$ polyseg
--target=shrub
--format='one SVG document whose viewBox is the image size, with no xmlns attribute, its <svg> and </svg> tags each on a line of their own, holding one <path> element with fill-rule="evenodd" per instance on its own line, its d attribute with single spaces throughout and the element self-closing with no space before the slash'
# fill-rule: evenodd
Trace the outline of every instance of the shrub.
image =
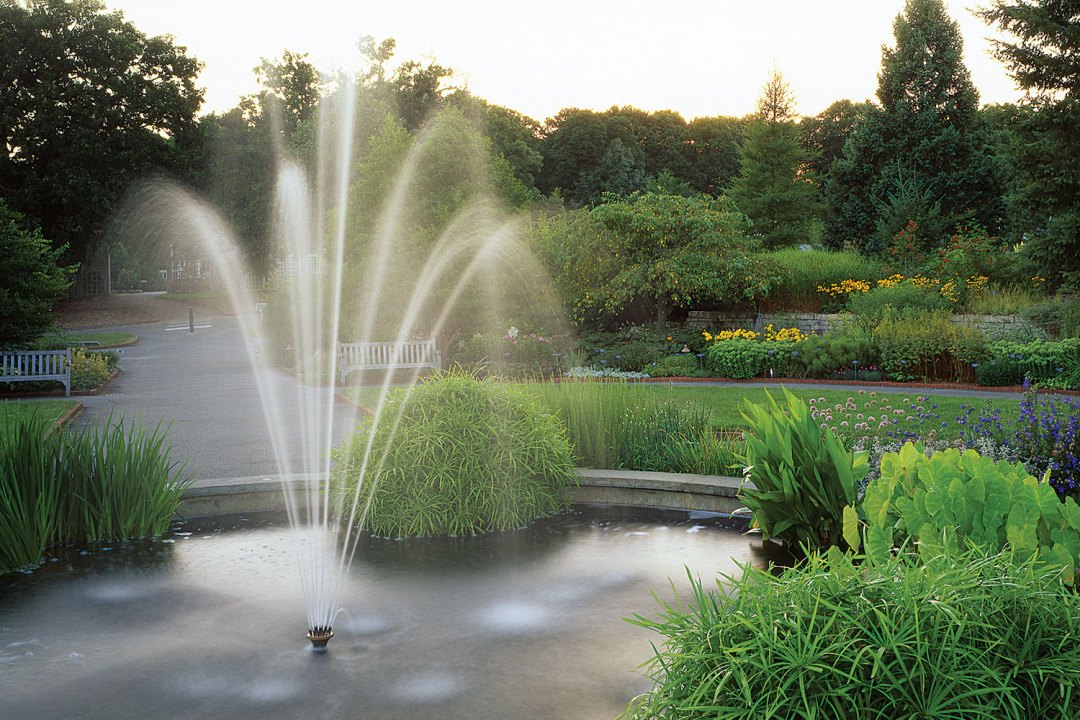
<svg viewBox="0 0 1080 720">
<path fill-rule="evenodd" d="M 1057 580 L 1058 571 L 1035 561 L 1018 562 L 1009 554 L 946 554 L 924 563 L 909 554 L 892 555 L 880 562 L 861 565 L 833 550 L 827 557 L 813 555 L 804 565 L 779 573 L 747 567 L 740 576 L 722 577 L 710 593 L 693 577 L 690 602 L 661 603 L 659 618 L 653 620 L 637 615 L 631 622 L 660 634 L 664 640 L 649 668 L 656 688 L 633 702 L 623 716 L 625 720 L 723 718 L 841 718 L 851 720 L 894 718 L 992 718 L 996 720 L 1070 720 L 1080 716 L 1080 645 L 1074 641 L 1080 629 L 1080 596 Z"/>
<path fill-rule="evenodd" d="M 1024 308 L 1019 312 L 1024 320 L 1044 329 L 1052 338 L 1070 338 L 1080 337 L 1080 298 L 1075 297 L 1069 298 L 1060 297 L 1049 301 Z"/>
<path fill-rule="evenodd" d="M 1006 246 L 999 238 L 990 235 L 985 228 L 977 224 L 959 225 L 945 245 L 937 250 L 931 269 L 937 277 L 953 279 L 959 283 L 973 277 L 985 277 L 989 279 L 999 277 Z"/>
<path fill-rule="evenodd" d="M 1080 356 L 1080 338 L 1069 338 L 1057 341 L 1036 341 L 1025 343 L 1006 341 L 998 341 L 989 345 L 988 352 L 991 357 L 999 360 L 999 366 L 1005 368 L 1010 366 L 1015 368 L 1019 379 L 1026 377 L 1035 383 L 1062 375 L 1072 368 Z"/>
<path fill-rule="evenodd" d="M 588 362 L 592 367 L 616 369 L 642 373 L 648 365 L 662 361 L 665 357 L 678 353 L 685 347 L 693 354 L 702 353 L 705 345 L 701 332 L 687 326 L 672 326 L 660 331 L 653 326 L 630 325 L 614 333 L 592 333 L 582 338 L 582 343 L 589 351 Z"/>
<path fill-rule="evenodd" d="M 904 380 L 915 378 L 969 381 L 974 379 L 975 365 L 983 359 L 986 353 L 986 338 L 977 327 L 953 323 L 948 312 L 936 312 L 917 315 L 887 315 L 875 328 L 873 336 L 880 350 L 882 368 L 891 379 Z"/>
<path fill-rule="evenodd" d="M 928 457 L 919 447 L 907 442 L 898 453 L 887 453 L 882 457 L 880 477 L 868 484 L 862 506 L 866 519 L 865 543 L 867 556 L 883 561 L 895 547 L 913 543 L 922 554 L 938 555 L 946 546 L 957 552 L 970 542 L 995 552 L 1008 546 L 1022 559 L 1036 557 L 1063 570 L 1063 578 L 1071 584 L 1080 555 L 1080 507 L 1069 497 L 1062 503 L 1052 486 L 1029 475 L 1022 463 L 995 462 L 971 450 L 948 449 Z"/>
<path fill-rule="evenodd" d="M 545 336 L 534 333 L 522 333 L 512 326 L 505 334 L 476 334 L 461 344 L 456 361 L 463 366 L 483 367 L 487 372 L 504 377 L 549 377 L 562 374 L 565 369 L 563 344 Z"/>
<path fill-rule="evenodd" d="M 644 371 L 651 377 L 657 378 L 670 377 L 704 377 L 712 375 L 702 365 L 701 360 L 695 355 L 691 353 L 669 355 L 644 367 Z"/>
<path fill-rule="evenodd" d="M 78 347 L 71 350 L 71 381 L 73 390 L 81 391 L 92 390 L 99 387 L 109 379 L 111 372 L 109 358 L 105 353 L 85 352 Z"/>
<path fill-rule="evenodd" d="M 761 529 L 765 538 L 777 538 L 793 549 L 808 551 L 840 545 L 845 542 L 844 522 L 853 522 L 858 483 L 868 473 L 865 454 L 847 452 L 837 437 L 819 426 L 808 405 L 785 388 L 783 407 L 767 393 L 768 405 L 749 404 L 743 415 L 750 429 L 746 436 L 746 450 L 741 459 L 746 467 L 745 477 L 754 484 L 754 488 L 742 487 L 739 496 L 753 514 L 753 526 Z"/>
<path fill-rule="evenodd" d="M 752 339 L 741 339 L 720 340 L 715 342 L 707 348 L 705 355 L 705 364 L 708 369 L 720 377 L 734 379 L 746 379 L 756 377 L 763 372 L 768 352 L 763 344 Z"/>
<path fill-rule="evenodd" d="M 160 425 L 152 429 L 110 421 L 105 428 L 86 428 L 72 432 L 54 431 L 38 417 L 20 417 L 0 435 L 0 572 L 36 565 L 44 549 L 51 544 L 75 540 L 107 540 L 158 535 L 167 530 L 190 478 L 171 459 L 165 431 Z"/>
<path fill-rule="evenodd" d="M 576 463 L 563 424 L 524 389 L 458 372 L 442 372 L 425 379 L 419 386 L 391 391 L 382 414 L 369 425 L 354 433 L 337 455 L 334 476 L 337 505 L 352 520 L 381 536 L 459 535 L 516 528 L 567 508 L 564 488 L 576 481 Z"/>
<path fill-rule="evenodd" d="M 975 374 L 977 383 L 982 386 L 995 387 L 1013 386 L 1021 383 L 1025 375 L 1018 358 L 996 355 L 978 364 Z"/>
<path fill-rule="evenodd" d="M 880 360 L 878 351 L 871 335 L 851 327 L 848 331 L 831 333 L 820 336 L 811 336 L 791 351 L 792 365 L 800 375 L 817 378 L 826 378 L 834 376 L 836 372 L 851 369 L 853 361 L 858 361 L 860 368 L 867 370 L 876 369 Z"/>
</svg>

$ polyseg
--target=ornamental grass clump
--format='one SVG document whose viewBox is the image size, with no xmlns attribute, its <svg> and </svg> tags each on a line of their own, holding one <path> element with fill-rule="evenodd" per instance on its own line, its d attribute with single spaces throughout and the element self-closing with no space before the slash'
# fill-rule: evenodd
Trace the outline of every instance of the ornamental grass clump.
<svg viewBox="0 0 1080 720">
<path fill-rule="evenodd" d="M 584 467 L 722 475 L 730 474 L 737 463 L 735 452 L 741 445 L 741 440 L 724 438 L 715 430 L 709 410 L 698 405 L 655 393 L 652 388 L 620 380 L 586 382 L 536 383 L 527 386 L 567 424 L 571 444 Z"/>
<path fill-rule="evenodd" d="M 568 509 L 565 489 L 576 481 L 576 461 L 561 421 L 523 388 L 473 376 L 460 370 L 435 374 L 415 387 L 392 390 L 374 421 L 353 434 L 338 453 L 334 473 L 335 501 L 343 516 L 382 537 L 460 535 L 519 528 L 536 519 Z"/>
<path fill-rule="evenodd" d="M 167 531 L 190 478 L 171 458 L 164 427 L 144 428 L 140 423 L 108 422 L 104 428 L 87 428 L 71 431 L 57 430 L 37 416 L 16 418 L 0 435 L 0 572 L 35 567 L 47 546 L 70 541 L 118 540 L 159 535 Z"/>
<path fill-rule="evenodd" d="M 839 438 L 830 431 L 821 427 L 806 402 L 784 388 L 784 401 L 781 405 L 766 391 L 767 404 L 749 404 L 743 416 L 748 425 L 745 454 L 740 458 L 745 466 L 744 476 L 754 487 L 743 485 L 738 495 L 753 515 L 753 526 L 761 529 L 765 538 L 776 538 L 794 550 L 808 551 L 857 544 L 856 509 L 858 485 L 868 471 L 865 453 L 848 452 Z"/>
<path fill-rule="evenodd" d="M 1058 569 L 1033 559 L 1019 561 L 1010 553 L 948 551 L 940 555 L 889 554 L 880 563 L 860 562 L 833 549 L 779 575 L 747 566 L 741 575 L 722 577 L 711 591 L 692 578 L 691 602 L 661 603 L 657 620 L 635 615 L 632 623 L 658 633 L 664 639 L 649 667 L 655 689 L 631 702 L 623 720 L 757 719 L 904 720 L 919 718 L 1010 720 L 1074 720 L 1080 716 L 1080 595 L 1060 582 Z"/>
</svg>

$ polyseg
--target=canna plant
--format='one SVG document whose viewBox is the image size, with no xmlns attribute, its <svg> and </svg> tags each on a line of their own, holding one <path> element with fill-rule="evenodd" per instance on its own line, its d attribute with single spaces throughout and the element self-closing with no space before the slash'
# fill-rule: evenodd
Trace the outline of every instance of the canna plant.
<svg viewBox="0 0 1080 720">
<path fill-rule="evenodd" d="M 858 527 L 856 505 L 859 481 L 866 476 L 868 469 L 865 453 L 849 453 L 835 435 L 818 424 L 807 403 L 784 388 L 784 404 L 780 404 L 767 392 L 767 404 L 749 404 L 743 416 L 748 424 L 745 454 L 739 458 L 745 466 L 744 476 L 753 486 L 744 483 L 739 496 L 753 515 L 753 526 L 761 530 L 766 539 L 775 538 L 792 548 L 809 552 L 814 550 L 858 545 Z"/>
<path fill-rule="evenodd" d="M 996 462 L 973 451 L 946 450 L 927 457 L 916 444 L 906 443 L 898 453 L 886 453 L 881 461 L 881 476 L 868 484 L 862 507 L 866 519 L 865 553 L 873 561 L 883 561 L 895 546 L 914 541 L 923 555 L 959 550 L 969 542 L 994 551 L 1009 547 L 1022 559 L 1035 557 L 1061 567 L 1063 580 L 1073 584 L 1080 555 L 1080 507 L 1071 497 L 1062 502 L 1053 486 L 1030 475 L 1021 463 Z"/>
</svg>

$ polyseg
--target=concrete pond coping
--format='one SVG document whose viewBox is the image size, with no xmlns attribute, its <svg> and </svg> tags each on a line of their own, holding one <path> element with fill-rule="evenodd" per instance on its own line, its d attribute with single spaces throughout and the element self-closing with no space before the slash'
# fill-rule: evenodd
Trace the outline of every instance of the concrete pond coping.
<svg viewBox="0 0 1080 720">
<path fill-rule="evenodd" d="M 743 480 L 734 477 L 619 470 L 579 469 L 579 485 L 568 489 L 573 504 L 597 504 L 717 513 L 728 515 L 741 514 L 742 504 L 736 495 Z M 198 480 L 185 490 L 178 512 L 185 517 L 197 517 L 265 511 L 285 510 L 284 486 L 291 485 L 302 497 L 318 477 L 314 474 L 299 474 L 283 478 L 276 476 L 257 476 Z"/>
</svg>

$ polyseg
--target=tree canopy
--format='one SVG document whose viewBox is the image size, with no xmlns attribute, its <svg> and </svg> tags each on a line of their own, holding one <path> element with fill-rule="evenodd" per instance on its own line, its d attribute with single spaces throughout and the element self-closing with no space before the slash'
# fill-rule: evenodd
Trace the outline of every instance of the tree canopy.
<svg viewBox="0 0 1080 720">
<path fill-rule="evenodd" d="M 0 196 L 42 228 L 43 235 L 58 246 L 67 244 L 75 257 L 86 257 L 94 250 L 108 215 L 123 192 L 137 177 L 169 171 L 183 163 L 183 147 L 196 130 L 195 116 L 204 96 L 194 83 L 201 65 L 168 36 L 147 37 L 118 12 L 108 12 L 101 0 L 0 0 L 0 132 L 4 146 L 0 156 Z"/>
<path fill-rule="evenodd" d="M 995 40 L 995 55 L 1004 62 L 1019 86 L 1029 92 L 1029 101 L 1008 119 L 1014 136 L 1009 155 L 1016 191 L 1010 199 L 1012 215 L 1021 219 L 1016 233 L 1024 240 L 1026 253 L 1053 284 L 1072 290 L 1080 289 L 1080 153 L 1076 152 L 1080 144 L 1080 36 L 1077 3 L 1057 0 L 997 0 L 979 15 L 1013 36 L 1014 40 Z"/>
<path fill-rule="evenodd" d="M 962 61 L 963 45 L 958 25 L 949 17 L 941 0 L 907 0 L 903 12 L 894 20 L 895 47 L 884 47 L 877 91 L 880 107 L 869 110 L 846 142 L 843 156 L 834 162 L 827 190 L 829 212 L 826 221 L 826 241 L 836 247 L 846 244 L 880 252 L 892 236 L 904 228 L 882 222 L 903 212 L 883 212 L 898 195 L 892 192 L 899 180 L 913 175 L 939 205 L 947 226 L 973 220 L 995 229 L 1000 223 L 1000 181 L 978 113 L 978 94 Z M 943 240 L 942 236 L 926 238 L 931 246 Z M 921 224 L 924 218 L 907 217 Z"/>
<path fill-rule="evenodd" d="M 746 220 L 727 200 L 653 193 L 646 193 L 627 198 L 611 197 L 584 215 L 570 214 L 556 229 L 563 247 L 547 248 L 557 277 L 562 280 L 565 298 L 579 319 L 601 315 L 614 316 L 643 305 L 654 310 L 657 324 L 666 324 L 670 311 L 703 301 L 736 302 L 752 300 L 768 286 L 769 278 L 749 255 L 756 246 L 745 237 Z"/>
</svg>

